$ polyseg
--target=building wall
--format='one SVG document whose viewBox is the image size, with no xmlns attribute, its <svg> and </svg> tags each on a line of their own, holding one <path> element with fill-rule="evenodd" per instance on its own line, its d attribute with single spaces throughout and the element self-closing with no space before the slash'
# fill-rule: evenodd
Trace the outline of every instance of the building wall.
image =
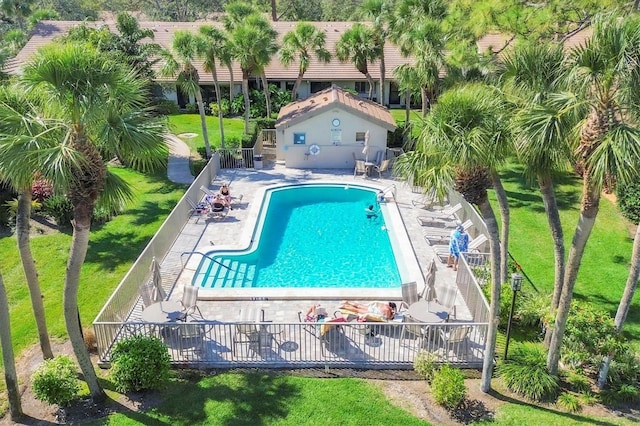
<svg viewBox="0 0 640 426">
<path fill-rule="evenodd" d="M 285 162 L 286 167 L 295 168 L 353 168 L 355 164 L 353 157 L 354 153 L 358 159 L 366 159 L 363 153 L 364 141 L 356 141 L 356 133 L 369 131 L 369 161 L 375 161 L 377 151 L 385 151 L 387 141 L 387 130 L 363 117 L 355 115 L 339 107 L 335 107 L 330 110 L 321 113 L 288 127 L 282 126 L 278 128 L 276 133 L 277 145 L 277 159 Z M 305 134 L 305 144 L 294 144 L 295 134 Z M 318 145 L 320 152 L 316 155 L 309 154 L 311 145 Z M 332 121 L 336 119 L 340 120 L 340 126 L 334 127 Z"/>
</svg>

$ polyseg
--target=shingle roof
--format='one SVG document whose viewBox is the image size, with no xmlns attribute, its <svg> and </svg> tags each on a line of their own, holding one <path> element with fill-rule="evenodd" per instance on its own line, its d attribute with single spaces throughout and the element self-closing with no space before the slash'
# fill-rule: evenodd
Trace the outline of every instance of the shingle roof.
<svg viewBox="0 0 640 426">
<path fill-rule="evenodd" d="M 26 63 L 39 47 L 52 41 L 55 37 L 66 34 L 70 28 L 80 25 L 83 22 L 71 21 L 42 21 L 35 27 L 31 38 L 15 58 L 7 62 L 4 70 L 9 74 L 18 74 L 20 65 Z M 357 71 L 352 63 L 342 63 L 335 58 L 328 64 L 322 63 L 313 58 L 304 76 L 304 80 L 325 81 L 345 81 L 364 80 L 364 75 Z M 155 42 L 166 48 L 170 48 L 174 32 L 179 30 L 197 32 L 200 26 L 207 24 L 215 27 L 222 28 L 222 23 L 216 21 L 200 22 L 173 22 L 145 21 L 139 23 L 140 27 L 153 30 Z M 326 33 L 326 47 L 331 53 L 335 52 L 335 44 L 343 32 L 352 26 L 355 22 L 309 22 Z M 272 61 L 266 68 L 267 79 L 295 81 L 298 74 L 298 63 L 293 63 L 287 68 L 274 56 Z M 387 78 L 396 66 L 410 62 L 409 58 L 403 58 L 398 48 L 391 43 L 386 43 L 385 55 Z M 279 42 L 286 33 L 294 29 L 298 22 L 279 21 L 270 23 L 279 35 Z M 203 70 L 202 61 L 193 61 L 199 73 L 202 84 L 213 82 L 211 74 Z M 105 21 L 85 22 L 92 27 L 98 27 L 106 24 L 112 31 L 116 32 L 115 21 Z M 379 79 L 379 65 L 376 61 L 369 65 L 369 71 L 373 79 Z M 229 81 L 229 73 L 227 67 L 218 67 L 218 78 L 222 81 Z M 238 65 L 234 63 L 233 74 L 236 81 L 241 80 L 241 71 Z"/>
<path fill-rule="evenodd" d="M 344 109 L 356 115 L 361 115 L 385 128 L 390 131 L 395 130 L 397 126 L 394 119 L 388 109 L 374 102 L 363 99 L 346 91 L 337 85 L 333 85 L 330 88 L 317 92 L 306 99 L 291 103 L 281 108 L 275 126 L 277 128 L 284 125 L 291 125 L 308 118 L 310 114 L 318 114 L 339 105 Z"/>
</svg>

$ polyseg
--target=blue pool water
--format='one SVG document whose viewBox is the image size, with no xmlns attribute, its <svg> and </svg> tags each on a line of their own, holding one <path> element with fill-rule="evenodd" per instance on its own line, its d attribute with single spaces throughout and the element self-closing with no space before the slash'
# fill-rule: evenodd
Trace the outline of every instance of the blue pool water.
<svg viewBox="0 0 640 426">
<path fill-rule="evenodd" d="M 399 287 L 401 280 L 382 213 L 373 219 L 368 219 L 365 210 L 371 203 L 377 208 L 375 190 L 343 185 L 320 185 L 316 184 L 283 187 L 267 191 L 251 249 L 244 251 L 214 251 L 207 254 L 213 261 L 204 257 L 194 278 L 194 284 L 209 288 L 238 288 L 242 287 L 265 288 L 382 288 Z"/>
</svg>

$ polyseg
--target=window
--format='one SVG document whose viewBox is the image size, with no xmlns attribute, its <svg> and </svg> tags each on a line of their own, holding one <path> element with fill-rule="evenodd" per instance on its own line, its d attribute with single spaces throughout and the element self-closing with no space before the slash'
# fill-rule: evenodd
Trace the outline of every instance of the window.
<svg viewBox="0 0 640 426">
<path fill-rule="evenodd" d="M 356 132 L 356 142 L 359 143 L 363 143 L 365 142 L 366 132 Z"/>
<path fill-rule="evenodd" d="M 305 144 L 306 142 L 306 134 L 304 133 L 294 133 L 293 137 L 294 141 L 293 140 L 294 144 Z"/>
<path fill-rule="evenodd" d="M 365 82 L 355 82 L 355 90 L 360 94 L 368 94 L 369 90 L 369 86 L 368 82 L 364 81 Z"/>
<path fill-rule="evenodd" d="M 331 87 L 331 82 L 311 82 L 311 93 L 315 93 L 317 92 L 325 89 Z"/>
<path fill-rule="evenodd" d="M 292 91 L 295 84 L 295 81 L 286 81 L 285 86 L 285 90 L 290 92 L 291 91 Z"/>
</svg>

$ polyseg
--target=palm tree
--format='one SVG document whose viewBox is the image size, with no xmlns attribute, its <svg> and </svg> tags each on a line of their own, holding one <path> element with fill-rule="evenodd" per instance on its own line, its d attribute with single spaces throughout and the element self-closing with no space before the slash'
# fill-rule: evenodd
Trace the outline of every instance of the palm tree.
<svg viewBox="0 0 640 426">
<path fill-rule="evenodd" d="M 13 349 L 10 325 L 10 320 L 9 307 L 6 290 L 1 272 L 0 272 L 0 346 L 2 350 L 2 354 L 4 367 L 4 374 L 9 403 L 10 416 L 12 421 L 17 422 L 23 415 L 21 403 L 21 399 Z"/>
<path fill-rule="evenodd" d="M 297 59 L 299 63 L 299 72 L 292 90 L 292 99 L 294 102 L 297 98 L 297 93 L 304 75 L 310 64 L 313 54 L 321 62 L 326 63 L 330 62 L 331 56 L 330 52 L 325 48 L 326 36 L 324 32 L 317 29 L 314 25 L 304 22 L 299 22 L 294 31 L 289 31 L 283 38 L 283 44 L 279 53 L 281 63 L 287 68 L 293 61 Z"/>
<path fill-rule="evenodd" d="M 255 12 L 241 19 L 235 16 L 224 23 L 229 35 L 229 43 L 232 56 L 240 65 L 242 72 L 242 88 L 245 106 L 245 134 L 249 134 L 250 99 L 249 94 L 249 78 L 253 75 L 259 75 L 262 79 L 267 109 L 267 116 L 271 113 L 269 88 L 264 74 L 264 70 L 277 50 L 276 38 L 277 33 L 264 18 Z"/>
<path fill-rule="evenodd" d="M 146 171 L 161 167 L 166 163 L 167 148 L 163 141 L 166 125 L 164 119 L 154 117 L 146 106 L 146 80 L 142 79 L 132 70 L 89 45 L 70 43 L 51 45 L 41 48 L 23 70 L 22 81 L 27 91 L 40 94 L 49 101 L 42 115 L 53 117 L 67 130 L 62 138 L 55 137 L 32 154 L 34 163 L 40 164 L 40 173 L 54 184 L 54 190 L 64 191 L 73 206 L 73 232 L 63 291 L 63 309 L 67 331 L 79 365 L 94 400 L 102 400 L 105 394 L 98 380 L 82 337 L 77 300 L 82 267 L 87 253 L 92 215 L 98 199 L 108 205 L 120 204 L 133 195 L 130 188 L 120 179 L 107 170 L 106 161 L 116 156 L 123 158 L 136 169 Z"/>
<path fill-rule="evenodd" d="M 452 89 L 443 94 L 426 119 L 415 149 L 399 158 L 394 171 L 404 178 L 412 178 L 415 184 L 434 189 L 441 198 L 452 188 L 463 194 L 466 201 L 477 206 L 486 224 L 489 235 L 492 283 L 488 333 L 486 340 L 481 388 L 485 392 L 490 391 L 491 377 L 499 316 L 501 283 L 500 276 L 500 241 L 497 221 L 488 198 L 487 189 L 493 186 L 499 198 L 507 196 L 499 192 L 502 186 L 499 180 L 497 169 L 509 152 L 503 117 L 503 104 L 500 94 L 489 86 L 474 84 Z"/>
<path fill-rule="evenodd" d="M 36 145 L 39 134 L 46 131 L 42 127 L 32 99 L 28 98 L 20 88 L 13 85 L 3 87 L 0 91 L 0 180 L 9 183 L 18 194 L 18 204 L 16 214 L 16 231 L 18 247 L 29 292 L 41 349 L 44 359 L 52 359 L 53 355 L 49 338 L 43 301 L 37 269 L 30 247 L 30 222 L 32 202 L 32 185 L 37 175 L 33 172 L 40 166 L 29 162 L 30 158 L 24 154 Z M 27 120 L 20 120 L 24 116 Z"/>
<path fill-rule="evenodd" d="M 412 81 L 413 87 L 412 92 L 420 92 L 422 104 L 422 116 L 425 117 L 430 105 L 437 94 L 441 71 L 444 67 L 444 45 L 445 35 L 441 24 L 446 15 L 446 5 L 440 0 L 423 1 L 417 0 L 402 0 L 388 17 L 389 21 L 389 37 L 400 49 L 402 56 L 415 58 L 412 64 L 403 65 L 396 69 L 396 74 L 407 83 Z"/>
<path fill-rule="evenodd" d="M 204 70 L 211 72 L 214 83 L 214 87 L 218 109 L 219 127 L 220 131 L 221 149 L 225 149 L 223 112 L 221 95 L 217 72 L 216 62 L 224 62 L 222 58 L 226 58 L 227 52 L 227 41 L 224 32 L 210 25 L 206 25 L 199 28 L 200 35 L 205 38 L 205 44 L 206 48 L 204 52 L 200 52 L 204 55 Z"/>
<path fill-rule="evenodd" d="M 601 193 L 604 184 L 608 181 L 627 183 L 638 176 L 637 170 L 640 163 L 640 133 L 637 126 L 640 121 L 640 106 L 637 102 L 637 89 L 640 85 L 640 19 L 635 15 L 621 17 L 613 13 L 594 17 L 594 30 L 592 38 L 571 52 L 572 68 L 570 77 L 572 85 L 588 104 L 589 113 L 582 126 L 577 151 L 580 164 L 583 168 L 583 187 L 580 214 L 572 242 L 565 270 L 565 275 L 547 361 L 547 366 L 552 374 L 557 374 L 561 348 L 577 275 L 584 251 L 598 212 Z"/>
<path fill-rule="evenodd" d="M 361 6 L 366 16 L 373 20 L 373 28 L 375 36 L 375 42 L 380 48 L 380 84 L 380 91 L 379 102 L 381 105 L 385 105 L 386 95 L 385 89 L 386 71 L 386 67 L 384 50 L 388 33 L 385 24 L 388 20 L 389 9 L 390 5 L 384 0 L 365 0 Z"/>
<path fill-rule="evenodd" d="M 565 94 L 566 60 L 562 45 L 533 43 L 516 45 L 513 51 L 506 54 L 503 60 L 504 68 L 502 74 L 504 90 L 511 96 L 516 108 L 513 134 L 517 135 L 516 151 L 525 168 L 526 175 L 537 180 L 543 201 L 554 245 L 555 272 L 554 279 L 554 290 L 551 307 L 553 314 L 557 308 L 563 282 L 565 257 L 564 236 L 554 189 L 553 176 L 555 172 L 569 169 L 572 153 L 569 142 L 579 117 L 579 109 L 575 107 L 575 97 Z M 503 271 L 503 282 L 507 279 Z"/>
<path fill-rule="evenodd" d="M 187 31 L 175 31 L 172 43 L 172 52 L 167 51 L 163 51 L 162 55 L 163 61 L 160 71 L 161 75 L 167 77 L 175 77 L 177 74 L 176 84 L 179 89 L 189 96 L 194 96 L 198 107 L 205 146 L 207 158 L 211 157 L 212 153 L 207 130 L 206 117 L 201 90 L 199 83 L 200 77 L 194 63 L 200 52 L 205 51 L 204 40 Z"/>
<path fill-rule="evenodd" d="M 356 23 L 342 34 L 335 47 L 337 58 L 342 62 L 352 61 L 357 70 L 365 76 L 369 84 L 369 93 L 368 98 L 372 100 L 375 84 L 368 70 L 368 63 L 375 60 L 380 57 L 381 51 L 380 46 L 375 43 L 375 35 L 372 29 L 359 23 Z"/>
</svg>

